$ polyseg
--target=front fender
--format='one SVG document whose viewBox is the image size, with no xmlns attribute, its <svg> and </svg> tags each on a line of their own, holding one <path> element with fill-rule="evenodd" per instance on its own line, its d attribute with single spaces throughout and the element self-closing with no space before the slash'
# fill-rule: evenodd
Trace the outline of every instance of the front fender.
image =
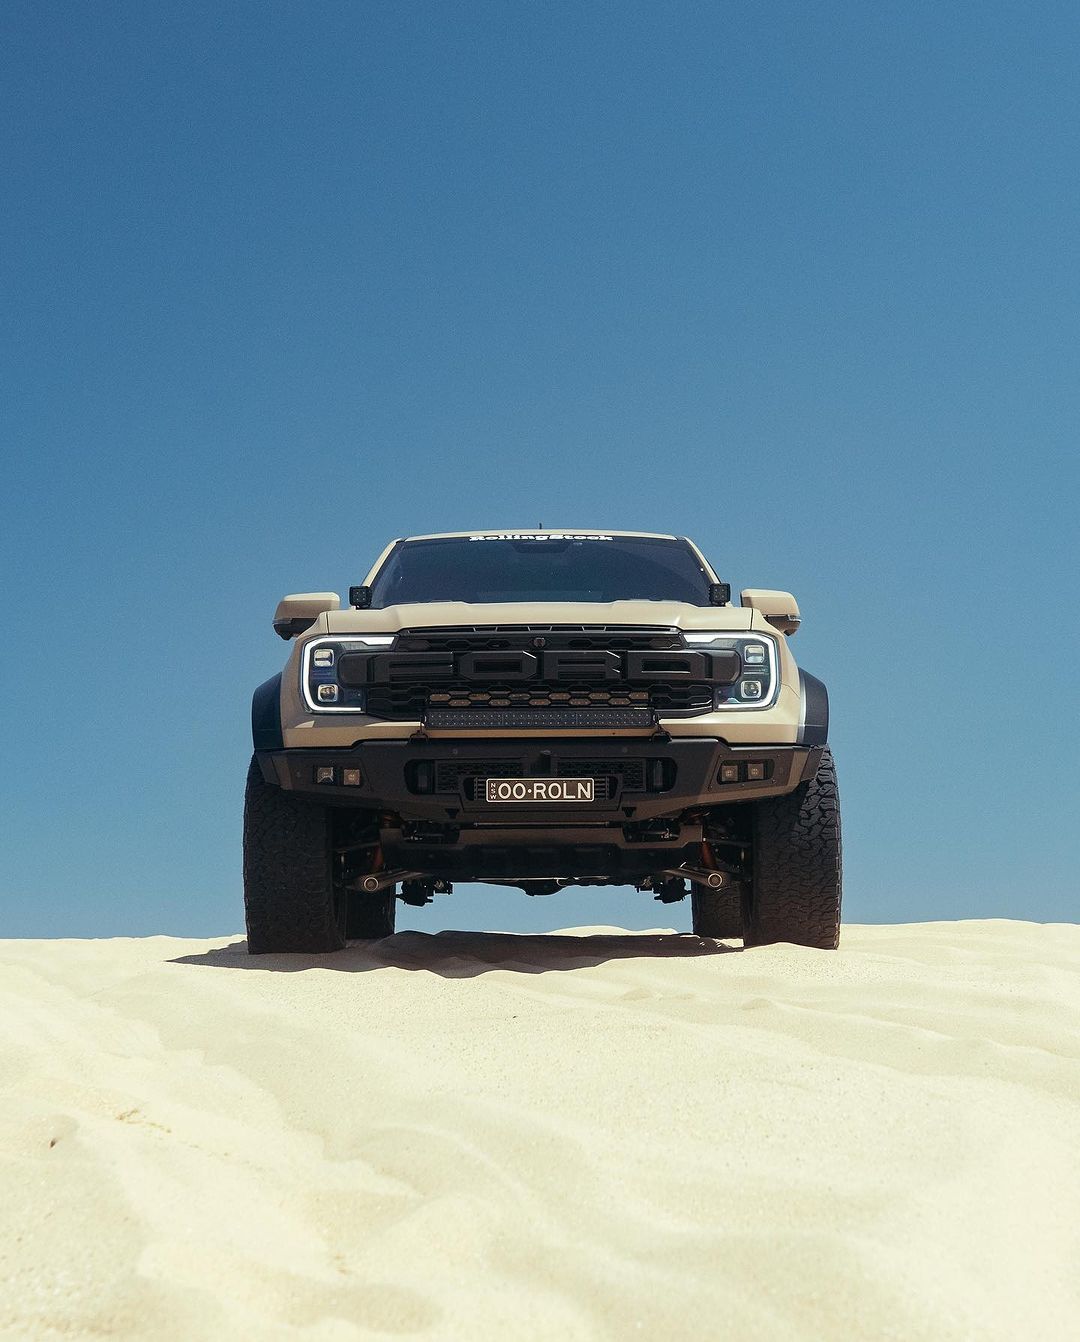
<svg viewBox="0 0 1080 1342">
<path fill-rule="evenodd" d="M 819 679 L 800 669 L 800 694 L 801 704 L 799 730 L 797 740 L 799 744 L 817 747 L 826 745 L 828 741 L 829 713 L 829 701 L 827 688 Z"/>
<path fill-rule="evenodd" d="M 254 692 L 251 711 L 253 744 L 255 752 L 282 749 L 283 741 L 280 704 L 281 682 L 282 677 L 280 672 L 259 686 Z"/>
</svg>

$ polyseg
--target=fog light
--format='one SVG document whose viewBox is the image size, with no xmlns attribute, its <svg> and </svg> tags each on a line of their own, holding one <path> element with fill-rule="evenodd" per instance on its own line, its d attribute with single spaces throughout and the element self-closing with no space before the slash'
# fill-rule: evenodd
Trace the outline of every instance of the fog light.
<svg viewBox="0 0 1080 1342">
<path fill-rule="evenodd" d="M 746 775 L 748 780 L 753 781 L 765 780 L 765 764 L 762 762 L 748 762 L 746 766 Z"/>
<path fill-rule="evenodd" d="M 321 667 L 331 667 L 334 663 L 334 650 L 331 648 L 318 648 L 314 650 L 312 658 L 313 665 Z"/>
<path fill-rule="evenodd" d="M 750 664 L 763 665 L 766 660 L 766 649 L 763 645 L 755 644 L 751 644 L 746 646 L 743 650 L 742 656 L 745 663 Z"/>
<path fill-rule="evenodd" d="M 317 686 L 317 698 L 319 702 L 336 702 L 339 697 L 339 687 L 335 684 L 328 685 L 324 684 Z"/>
<path fill-rule="evenodd" d="M 335 780 L 335 768 L 332 766 L 317 766 L 315 770 L 315 780 L 316 784 L 334 784 Z"/>
<path fill-rule="evenodd" d="M 725 783 L 738 782 L 740 777 L 740 769 L 738 763 L 726 763 L 721 766 L 720 780 Z"/>
<path fill-rule="evenodd" d="M 343 770 L 342 779 L 343 784 L 347 786 L 359 786 L 361 783 L 361 770 L 353 768 L 347 768 Z"/>
<path fill-rule="evenodd" d="M 754 679 L 744 679 L 740 684 L 739 691 L 742 698 L 747 699 L 756 699 L 761 697 L 762 691 L 762 681 Z"/>
</svg>

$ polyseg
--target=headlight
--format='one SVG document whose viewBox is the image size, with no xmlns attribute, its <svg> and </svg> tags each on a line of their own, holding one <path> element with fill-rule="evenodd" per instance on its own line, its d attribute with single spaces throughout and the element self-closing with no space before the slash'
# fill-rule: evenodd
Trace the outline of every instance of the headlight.
<svg viewBox="0 0 1080 1342">
<path fill-rule="evenodd" d="M 366 705 L 366 685 L 368 680 L 365 655 L 377 649 L 386 649 L 393 646 L 395 635 L 363 634 L 314 639 L 303 648 L 301 666 L 301 693 L 307 707 L 311 712 L 364 712 Z"/>
<path fill-rule="evenodd" d="M 750 636 L 717 631 L 713 632 L 686 632 L 683 636 L 687 645 L 696 649 L 738 655 L 730 685 L 717 686 L 716 709 L 762 709 L 774 703 L 779 690 L 779 666 L 776 640 L 763 634 Z"/>
</svg>

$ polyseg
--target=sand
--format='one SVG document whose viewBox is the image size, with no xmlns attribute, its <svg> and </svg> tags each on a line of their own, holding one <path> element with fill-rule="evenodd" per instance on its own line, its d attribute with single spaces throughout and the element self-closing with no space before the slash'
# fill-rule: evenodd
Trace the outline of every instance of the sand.
<svg viewBox="0 0 1080 1342">
<path fill-rule="evenodd" d="M 334 956 L 249 958 L 238 939 L 0 942 L 0 1336 L 36 1338 L 245 1339 L 257 1338 L 620 1339 L 1077 1339 L 1080 1321 L 1080 927 L 997 921 L 847 928 L 838 954 L 782 946 L 745 953 L 687 936 L 590 928 L 549 936 L 413 932 Z"/>
</svg>

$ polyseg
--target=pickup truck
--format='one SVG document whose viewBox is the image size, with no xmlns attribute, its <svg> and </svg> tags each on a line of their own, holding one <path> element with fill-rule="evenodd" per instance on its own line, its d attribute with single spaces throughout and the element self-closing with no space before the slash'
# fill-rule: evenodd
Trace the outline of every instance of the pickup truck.
<svg viewBox="0 0 1080 1342">
<path fill-rule="evenodd" d="M 278 604 L 273 627 L 292 646 L 284 670 L 256 689 L 252 708 L 253 744 L 244 811 L 244 890 L 249 951 L 327 953 L 354 939 L 392 935 L 397 901 L 422 906 L 460 882 L 487 882 L 542 896 L 569 886 L 610 885 L 635 888 L 665 903 L 691 898 L 693 931 L 700 937 L 741 939 L 748 947 L 783 941 L 830 950 L 838 945 L 841 901 L 840 817 L 825 685 L 796 664 L 789 645 L 801 622 L 797 601 L 787 592 L 747 588 L 733 605 L 729 586 L 688 538 L 641 532 L 536 529 L 415 536 L 391 542 L 344 606 L 335 592 L 289 595 Z"/>
</svg>

